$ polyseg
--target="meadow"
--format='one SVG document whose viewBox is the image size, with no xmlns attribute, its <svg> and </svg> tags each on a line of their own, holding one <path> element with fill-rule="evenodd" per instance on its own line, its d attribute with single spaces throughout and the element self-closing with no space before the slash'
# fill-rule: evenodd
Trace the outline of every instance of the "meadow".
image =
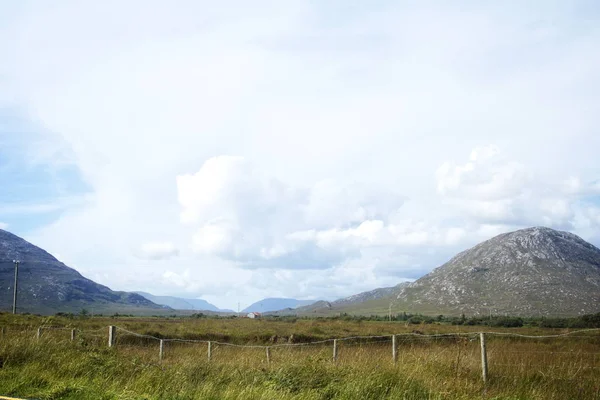
<svg viewBox="0 0 600 400">
<path fill-rule="evenodd" d="M 253 320 L 242 318 L 71 318 L 0 314 L 0 327 L 4 328 L 0 338 L 0 395 L 41 399 L 471 399 L 600 399 L 600 331 L 581 331 L 565 336 L 542 338 L 527 338 L 516 335 L 562 335 L 575 329 L 530 327 L 498 328 L 447 325 L 442 323 L 414 324 L 379 321 L 353 321 L 322 319 Z M 487 355 L 489 364 L 487 384 L 482 381 L 480 344 L 477 331 L 498 332 L 486 335 Z M 115 346 L 107 347 L 109 325 L 118 326 Z M 392 334 L 396 334 L 397 362 L 392 359 Z M 333 360 L 332 338 L 337 338 L 337 360 Z M 164 339 L 163 358 L 159 359 L 159 338 Z M 210 362 L 206 340 L 212 342 Z M 71 340 L 71 329 L 76 329 L 75 340 Z M 40 326 L 45 327 L 38 338 L 37 333 Z"/>
</svg>

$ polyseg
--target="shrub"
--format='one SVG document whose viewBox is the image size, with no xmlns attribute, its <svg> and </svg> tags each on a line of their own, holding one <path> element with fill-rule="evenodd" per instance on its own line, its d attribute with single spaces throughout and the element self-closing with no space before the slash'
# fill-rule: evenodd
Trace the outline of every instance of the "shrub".
<svg viewBox="0 0 600 400">
<path fill-rule="evenodd" d="M 498 327 L 510 327 L 508 328 L 517 327 L 521 327 L 525 324 L 522 318 L 514 317 L 496 317 L 489 321 L 489 326 Z"/>
</svg>

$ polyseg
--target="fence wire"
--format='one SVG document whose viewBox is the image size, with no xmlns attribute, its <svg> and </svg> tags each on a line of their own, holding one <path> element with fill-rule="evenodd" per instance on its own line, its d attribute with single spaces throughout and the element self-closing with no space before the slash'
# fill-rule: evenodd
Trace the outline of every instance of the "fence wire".
<svg viewBox="0 0 600 400">
<path fill-rule="evenodd" d="M 137 333 L 118 326 L 116 326 L 117 331 L 121 331 L 133 336 L 167 342 L 177 341 L 193 343 L 207 343 L 209 342 L 220 345 L 244 348 L 256 348 L 302 346 L 325 343 L 329 343 L 335 340 L 339 342 L 348 341 L 370 339 L 390 339 L 395 336 L 400 341 L 407 341 L 413 339 L 442 339 L 446 338 L 455 339 L 461 337 L 470 338 L 474 340 L 481 334 L 478 332 L 462 332 L 438 334 L 404 333 L 400 333 L 384 335 L 356 336 L 333 338 L 316 341 L 297 343 L 287 343 L 264 345 L 245 345 L 202 339 L 197 340 L 193 339 L 163 338 L 150 335 Z M 488 336 L 498 336 L 532 339 L 542 339 L 567 337 L 586 332 L 599 332 L 600 328 L 592 328 L 573 331 L 562 334 L 550 335 L 528 335 L 506 332 L 481 332 Z M 588 338 L 591 336 L 580 336 L 583 338 Z"/>
</svg>

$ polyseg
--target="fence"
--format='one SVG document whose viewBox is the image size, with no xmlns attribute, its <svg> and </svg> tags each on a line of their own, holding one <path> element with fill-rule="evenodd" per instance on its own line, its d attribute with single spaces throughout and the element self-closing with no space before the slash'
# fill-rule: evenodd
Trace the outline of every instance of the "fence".
<svg viewBox="0 0 600 400">
<path fill-rule="evenodd" d="M 589 329 L 573 331 L 562 334 L 538 336 L 498 332 L 468 332 L 437 334 L 407 333 L 373 336 L 353 336 L 298 343 L 240 344 L 211 340 L 200 340 L 160 337 L 134 332 L 118 326 L 112 326 L 91 330 L 83 330 L 65 327 L 42 326 L 35 329 L 35 340 L 58 338 L 72 341 L 83 339 L 98 346 L 106 346 L 124 351 L 143 348 L 157 352 L 154 357 L 160 362 L 165 361 L 169 352 L 172 359 L 186 355 L 212 362 L 233 360 L 237 363 L 243 360 L 262 363 L 269 367 L 274 363 L 287 358 L 295 360 L 302 356 L 338 364 L 375 362 L 377 366 L 386 359 L 395 366 L 432 362 L 432 354 L 436 355 L 435 361 L 439 368 L 451 368 L 458 375 L 477 372 L 485 385 L 491 375 L 495 378 L 510 378 L 509 370 L 518 370 L 520 374 L 540 373 L 545 376 L 554 374 L 562 380 L 565 376 L 570 379 L 585 373 L 598 374 L 600 355 L 600 329 Z M 1 334 L 3 338 L 14 332 L 24 333 L 15 327 L 2 327 Z"/>
</svg>

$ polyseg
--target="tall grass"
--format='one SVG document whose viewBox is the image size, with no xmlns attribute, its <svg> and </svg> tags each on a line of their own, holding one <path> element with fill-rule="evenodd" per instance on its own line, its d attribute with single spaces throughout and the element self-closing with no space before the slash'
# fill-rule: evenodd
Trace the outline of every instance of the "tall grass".
<svg viewBox="0 0 600 400">
<path fill-rule="evenodd" d="M 106 345 L 108 324 L 125 325 L 130 330 L 141 333 L 156 333 L 171 337 L 211 338 L 234 343 L 273 344 L 274 336 L 289 338 L 293 334 L 293 341 L 357 335 L 376 335 L 415 330 L 415 326 L 381 323 L 298 321 L 294 323 L 270 323 L 266 321 L 207 320 L 203 321 L 154 319 L 49 321 L 34 317 L 11 318 L 5 315 L 0 323 L 11 323 L 0 341 L 0 394 L 43 399 L 455 399 L 600 399 L 600 336 L 596 333 L 549 339 L 528 339 L 504 337 L 488 337 L 489 381 L 485 388 L 481 378 L 479 342 L 470 338 L 401 337 L 398 341 L 398 364 L 393 364 L 390 339 L 338 341 L 338 361 L 333 363 L 331 342 L 305 347 L 271 347 L 271 362 L 267 364 L 265 348 L 243 348 L 220 345 L 215 346 L 209 363 L 206 343 L 166 342 L 164 350 L 164 360 L 158 361 L 158 341 L 142 339 L 119 332 L 116 347 L 109 349 Z M 76 326 L 82 330 L 72 343 L 69 330 L 45 330 L 39 340 L 35 337 L 37 326 L 49 323 Z M 417 326 L 425 333 L 447 331 L 454 327 L 439 326 Z M 555 333 L 548 330 L 515 329 L 511 332 Z"/>
</svg>

